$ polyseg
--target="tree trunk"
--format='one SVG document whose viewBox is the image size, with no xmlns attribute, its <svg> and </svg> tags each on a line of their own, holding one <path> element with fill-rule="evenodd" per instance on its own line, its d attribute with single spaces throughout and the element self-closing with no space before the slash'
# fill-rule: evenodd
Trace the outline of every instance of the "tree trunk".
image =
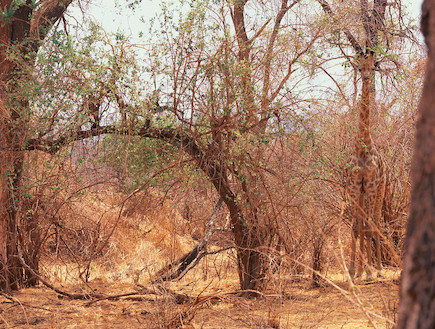
<svg viewBox="0 0 435 329">
<path fill-rule="evenodd" d="M 425 0 L 423 4 L 421 26 L 428 49 L 428 56 L 422 98 L 419 109 L 420 115 L 417 125 L 416 143 L 411 172 L 413 185 L 411 195 L 411 203 L 407 234 L 406 247 L 400 290 L 400 297 L 398 329 L 435 329 L 435 151 L 435 19 L 435 0 Z"/>
<path fill-rule="evenodd" d="M 245 208 L 249 207 L 252 211 L 247 211 L 245 216 L 239 200 L 244 198 L 240 198 L 231 190 L 227 173 L 230 171 L 223 162 L 219 163 L 218 159 L 213 159 L 213 155 L 207 154 L 201 151 L 195 141 L 188 137 L 176 136 L 168 135 L 169 140 L 175 145 L 181 145 L 186 153 L 190 154 L 196 161 L 198 166 L 206 174 L 220 196 L 225 203 L 230 213 L 231 222 L 234 239 L 237 250 L 237 258 L 240 286 L 242 290 L 261 290 L 265 271 L 265 268 L 259 248 L 261 244 L 259 238 L 258 226 L 254 224 L 258 221 L 255 218 L 256 210 L 255 206 L 248 202 Z M 247 291 L 244 295 L 252 296 L 257 294 Z M 243 189 L 247 190 L 247 186 Z"/>
<path fill-rule="evenodd" d="M 245 235 L 241 237 L 243 239 L 237 245 L 238 275 L 239 273 L 240 286 L 241 290 L 250 290 L 242 294 L 245 296 L 250 297 L 258 296 L 253 290 L 262 290 L 263 286 L 265 268 L 262 255 L 258 250 L 259 242 L 255 235 L 255 231 L 254 234 L 245 233 Z M 240 240 L 238 236 L 235 236 L 236 240 Z"/>
<path fill-rule="evenodd" d="M 312 267 L 313 271 L 312 276 L 312 284 L 311 284 L 313 288 L 316 288 L 320 287 L 321 277 L 319 274 L 321 272 L 322 268 L 322 253 L 324 242 L 323 237 L 324 236 L 320 235 L 314 238 L 313 245 L 313 254 L 312 259 L 313 263 Z"/>
<path fill-rule="evenodd" d="M 16 256 L 18 255 L 17 222 L 16 224 L 14 201 L 12 187 L 17 180 L 14 168 L 14 159 L 15 155 L 10 151 L 2 150 L 0 156 L 1 160 L 0 167 L 0 227 L 0 248 L 1 256 L 0 271 L 1 275 L 0 280 L 0 289 L 7 291 L 13 289 L 18 289 L 22 280 L 21 273 L 21 266 Z M 1 22 L 0 35 L 1 48 L 0 53 L 0 81 L 2 88 L 0 92 L 1 115 L 0 120 L 1 145 L 4 147 L 12 146 L 14 142 L 13 121 L 17 119 L 17 112 L 11 113 L 10 106 L 5 87 L 9 85 L 14 73 L 15 65 L 7 60 L 7 55 L 8 47 L 13 43 L 13 36 L 19 34 L 18 30 L 14 33 L 14 23 Z M 0 3 L 2 10 L 9 7 L 11 1 L 2 0 Z"/>
<path fill-rule="evenodd" d="M 1 152 L 0 157 L 2 160 L 0 166 L 0 180 L 1 184 L 0 197 L 0 257 L 0 290 L 7 291 L 18 289 L 22 280 L 22 276 L 21 265 L 16 257 L 18 254 L 18 244 L 17 225 L 13 211 L 11 211 L 11 207 L 13 207 L 12 194 L 8 180 L 9 180 L 9 170 L 13 167 L 11 163 L 10 158 L 6 152 Z M 2 133 L 2 137 L 6 136 Z M 3 132 L 3 127 L 0 128 Z M 3 143 L 4 138 L 2 138 Z"/>
<path fill-rule="evenodd" d="M 24 283 L 36 284 L 37 280 L 26 270 L 19 261 L 18 256 L 24 250 L 19 250 L 19 244 L 23 244 L 19 239 L 18 209 L 21 196 L 20 189 L 24 155 L 21 151 L 12 151 L 24 146 L 26 130 L 25 126 L 28 120 L 29 110 L 28 106 L 29 100 L 22 96 L 16 97 L 19 93 L 19 82 L 28 77 L 20 71 L 20 65 L 32 66 L 39 47 L 52 25 L 61 17 L 72 0 L 59 0 L 43 1 L 35 10 L 30 0 L 18 5 L 16 1 L 8 0 L 0 0 L 0 10 L 5 13 L 12 13 L 10 17 L 4 16 L 0 21 L 0 147 L 0 267 L 0 289 L 6 291 L 19 289 Z M 31 254 L 23 256 L 28 260 L 32 260 L 32 268 L 37 270 L 38 265 L 37 246 L 29 244 L 26 251 Z M 7 54 L 10 50 L 17 51 L 17 58 L 10 62 Z M 33 238 L 37 240 L 37 231 L 33 231 Z M 27 213 L 25 208 L 22 212 Z"/>
<path fill-rule="evenodd" d="M 260 242 L 258 238 L 258 233 L 253 222 L 244 217 L 240 208 L 236 201 L 236 197 L 231 195 L 226 195 L 225 202 L 230 212 L 230 214 L 234 239 L 237 249 L 237 260 L 240 285 L 241 290 L 251 290 L 242 294 L 248 297 L 255 297 L 257 294 L 252 290 L 261 290 L 263 286 L 265 267 L 261 253 L 259 252 Z"/>
<path fill-rule="evenodd" d="M 24 161 L 22 152 L 2 151 L 0 157 L 2 160 L 0 164 L 0 224 L 0 246 L 1 254 L 0 273 L 2 273 L 0 280 L 0 289 L 9 290 L 15 290 L 22 286 L 24 280 L 23 269 L 17 257 L 19 240 L 18 227 L 19 224 L 18 211 L 21 193 L 20 192 L 21 179 Z M 0 130 L 2 134 L 1 145 L 6 147 L 16 145 L 20 145 L 24 131 L 18 111 L 9 116 L 1 117 Z M 13 72 L 7 72 L 0 81 L 3 85 L 10 84 L 9 77 L 13 76 Z M 9 103 L 8 97 L 3 94 L 0 101 L 3 105 Z"/>
</svg>

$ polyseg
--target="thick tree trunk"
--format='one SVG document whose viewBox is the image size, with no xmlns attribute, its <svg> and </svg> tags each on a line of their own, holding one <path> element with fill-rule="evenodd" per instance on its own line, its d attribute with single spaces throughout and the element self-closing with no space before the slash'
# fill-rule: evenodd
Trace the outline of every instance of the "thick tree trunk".
<svg viewBox="0 0 435 329">
<path fill-rule="evenodd" d="M 17 256 L 17 238 L 16 223 L 10 210 L 11 202 L 11 195 L 9 187 L 8 178 L 9 178 L 8 171 L 11 167 L 10 158 L 4 151 L 1 155 L 0 172 L 0 183 L 1 181 L 0 190 L 0 259 L 0 290 L 9 291 L 13 289 L 17 289 L 21 280 L 20 275 L 18 259 L 13 256 Z"/>
<path fill-rule="evenodd" d="M 2 149 L 0 168 L 0 227 L 0 250 L 1 254 L 0 273 L 0 289 L 8 291 L 19 289 L 25 279 L 23 269 L 18 259 L 18 228 L 17 213 L 19 197 L 18 193 L 21 177 L 23 162 L 23 154 Z M 0 34 L 1 45 L 0 50 L 0 82 L 1 86 L 0 97 L 1 112 L 0 119 L 1 146 L 5 148 L 20 144 L 24 127 L 24 123 L 21 118 L 22 104 L 16 104 L 18 101 L 9 96 L 8 92 L 16 92 L 15 87 L 18 77 L 16 71 L 18 67 L 7 58 L 8 47 L 24 39 L 28 29 L 23 18 L 29 15 L 28 9 L 23 7 L 16 11 L 16 16 L 9 22 L 1 21 Z M 0 3 L 2 9 L 8 8 L 11 2 L 4 0 Z"/>
<path fill-rule="evenodd" d="M 194 140 L 187 138 L 184 139 L 179 136 L 175 139 L 172 135 L 169 140 L 176 145 L 181 144 L 186 152 L 196 159 L 198 165 L 208 177 L 219 195 L 225 203 L 230 213 L 232 231 L 237 251 L 238 270 L 240 282 L 240 286 L 242 290 L 261 290 L 265 271 L 265 268 L 259 248 L 261 244 L 255 218 L 248 218 L 246 214 L 245 216 L 237 196 L 230 187 L 227 172 L 231 171 L 223 164 L 204 153 L 199 149 Z M 252 215 L 250 217 L 255 217 L 256 209 L 248 200 L 247 205 L 252 210 L 245 213 Z M 256 293 L 248 292 L 244 295 L 252 296 Z"/>
<path fill-rule="evenodd" d="M 411 196 L 411 203 L 407 234 L 406 249 L 400 291 L 400 299 L 398 329 L 435 329 L 435 151 L 435 20 L 435 0 L 425 0 L 423 6 L 421 27 L 428 47 L 428 55 L 423 93 L 419 109 L 420 115 L 417 125 L 416 143 L 411 172 L 413 185 Z"/>
<path fill-rule="evenodd" d="M 3 278 L 9 277 L 7 276 L 8 271 L 6 266 L 7 262 L 7 241 L 8 233 L 9 215 L 7 211 L 8 208 L 7 203 L 8 205 L 7 199 L 8 200 L 6 184 L 7 184 L 6 179 L 5 152 L 1 152 L 0 157 L 1 161 L 0 162 L 0 277 Z M 3 286 L 9 281 L 5 281 L 1 286 L 0 284 L 0 289 L 4 290 L 6 287 Z M 0 136 L 2 136 L 1 131 Z"/>
<path fill-rule="evenodd" d="M 230 212 L 230 214 L 234 239 L 237 249 L 237 260 L 240 285 L 241 290 L 251 290 L 243 294 L 246 296 L 251 297 L 256 296 L 256 293 L 252 290 L 261 290 L 263 286 L 265 267 L 262 256 L 259 250 L 260 244 L 258 237 L 258 232 L 256 232 L 256 228 L 252 221 L 250 221 L 243 216 L 241 209 L 235 201 L 237 199 L 231 194 L 223 198 Z"/>
<path fill-rule="evenodd" d="M 20 200 L 20 185 L 23 166 L 23 154 L 20 152 L 0 151 L 0 221 L 0 260 L 0 273 L 2 274 L 0 278 L 0 289 L 7 291 L 15 290 L 22 286 L 26 278 L 25 274 L 17 256 L 19 255 L 19 239 L 18 228 L 19 224 L 18 211 Z M 21 137 L 22 130 L 19 131 L 13 121 L 19 122 L 19 116 L 17 114 L 9 116 L 6 115 L 0 118 L 1 146 L 9 146 L 18 144 Z M 6 97 L 1 97 L 0 102 L 4 104 L 9 102 Z M 2 80 L 1 83 L 5 84 L 9 81 Z"/>
<path fill-rule="evenodd" d="M 10 153 L 0 149 L 0 289 L 5 290 L 10 290 L 9 269 L 8 253 L 9 237 L 10 237 L 9 230 L 11 220 L 9 214 L 9 198 L 8 179 L 7 174 L 10 167 Z M 6 47 L 1 45 L 6 45 L 10 44 L 11 24 L 3 24 L 0 30 L 0 81 L 4 84 L 10 71 L 10 65 L 6 58 Z M 3 85 L 0 89 L 0 146 L 7 146 L 10 139 L 8 135 L 9 131 L 7 124 L 10 119 L 10 117 L 5 105 L 5 91 Z M 8 1 L 0 0 L 1 11 L 9 5 Z"/>
<path fill-rule="evenodd" d="M 255 233 L 253 235 L 248 233 L 241 237 L 242 239 L 237 244 L 238 249 L 237 250 L 238 270 L 240 283 L 240 288 L 243 290 L 250 290 L 242 294 L 249 297 L 255 297 L 257 294 L 253 291 L 262 290 L 264 278 L 265 269 L 262 255 L 261 254 L 258 249 L 260 245 Z M 235 236 L 236 240 L 240 240 L 238 236 Z"/>
<path fill-rule="evenodd" d="M 0 266 L 0 289 L 7 291 L 18 289 L 19 285 L 22 280 L 20 270 L 21 266 L 16 257 L 18 253 L 16 213 L 14 206 L 13 189 L 12 191 L 13 182 L 17 180 L 14 168 L 14 155 L 12 151 L 2 150 L 0 154 L 0 232 L 0 257 L 1 261 Z M 1 146 L 6 147 L 10 146 L 14 143 L 13 132 L 13 128 L 11 124 L 16 116 L 11 113 L 8 109 L 10 108 L 5 89 L 13 75 L 14 67 L 6 58 L 7 45 L 11 44 L 12 32 L 12 24 L 4 24 L 0 30 L 1 49 L 0 56 L 0 82 L 2 87 L 0 93 L 0 103 L 1 107 L 0 122 Z"/>
</svg>

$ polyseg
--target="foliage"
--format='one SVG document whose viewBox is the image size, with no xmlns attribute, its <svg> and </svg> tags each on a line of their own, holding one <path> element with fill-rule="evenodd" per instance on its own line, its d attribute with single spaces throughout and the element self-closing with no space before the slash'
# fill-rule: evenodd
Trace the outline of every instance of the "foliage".
<svg viewBox="0 0 435 329">
<path fill-rule="evenodd" d="M 268 272 L 267 264 L 275 262 L 278 250 L 285 250 L 293 260 L 305 262 L 322 248 L 324 239 L 335 239 L 333 228 L 337 226 L 344 198 L 345 168 L 351 153 L 353 136 L 356 132 L 360 82 L 358 68 L 360 57 L 346 33 L 352 33 L 360 44 L 364 42 L 364 25 L 360 20 L 360 7 L 351 2 L 331 2 L 334 16 L 324 10 L 323 2 L 277 1 L 203 1 L 164 2 L 148 33 L 141 33 L 141 44 L 136 44 L 124 32 L 107 33 L 96 23 L 88 20 L 83 26 L 71 25 L 69 34 L 59 25 L 51 30 L 38 52 L 24 56 L 18 47 L 10 46 L 7 58 L 19 65 L 20 79 L 13 78 L 7 86 L 9 106 L 22 112 L 14 123 L 17 127 L 26 122 L 18 149 L 38 149 L 53 153 L 72 163 L 77 173 L 75 178 L 91 185 L 101 176 L 86 170 L 93 166 L 115 177 L 125 193 L 151 187 L 164 193 L 164 197 L 178 198 L 188 205 L 192 194 L 210 193 L 194 197 L 208 207 L 218 198 L 224 199 L 231 219 L 227 229 L 232 244 L 237 248 L 240 279 L 261 282 L 241 287 L 259 289 Z M 378 110 L 374 115 L 374 139 L 379 142 L 390 166 L 390 200 L 384 205 L 385 236 L 395 234 L 396 248 L 400 243 L 408 197 L 408 173 L 413 137 L 413 123 L 418 92 L 421 82 L 410 69 L 418 59 L 414 57 L 417 47 L 404 52 L 413 36 L 404 15 L 387 6 L 392 18 L 384 28 L 373 51 L 378 62 L 376 80 Z M 23 195 L 34 195 L 33 173 L 30 169 L 23 176 Z M 126 6 L 136 11 L 146 5 L 141 1 L 129 1 Z M 305 270 L 295 262 L 290 266 L 293 274 L 300 274 Z M 197 208 L 196 216 L 205 221 L 204 209 Z M 49 198 L 50 193 L 40 190 L 39 198 Z M 62 190 L 61 184 L 50 182 L 54 190 Z M 37 59 L 30 64 L 27 56 Z"/>
</svg>

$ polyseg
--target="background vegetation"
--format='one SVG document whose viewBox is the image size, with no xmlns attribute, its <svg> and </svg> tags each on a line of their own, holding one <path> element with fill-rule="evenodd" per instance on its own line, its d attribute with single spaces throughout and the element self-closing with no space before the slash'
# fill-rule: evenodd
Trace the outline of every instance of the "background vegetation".
<svg viewBox="0 0 435 329">
<path fill-rule="evenodd" d="M 162 2 L 161 9 L 149 25 L 149 29 L 131 37 L 123 32 L 108 32 L 86 16 L 87 3 L 78 2 L 85 20 L 79 21 L 65 9 L 71 1 L 44 1 L 36 4 L 13 2 L 3 7 L 2 18 L 7 24 L 19 21 L 18 13 L 26 8 L 29 31 L 22 40 L 3 41 L 1 52 L 4 66 L 2 78 L 1 138 L 2 166 L 2 242 L 3 250 L 2 287 L 4 291 L 35 285 L 45 277 L 52 281 L 79 284 L 83 298 L 103 298 L 90 284 L 95 277 L 110 280 L 131 280 L 143 290 L 152 285 L 161 294 L 173 291 L 168 281 L 180 280 L 191 270 L 196 280 L 235 281 L 231 289 L 246 297 L 258 297 L 268 293 L 285 298 L 287 288 L 310 277 L 308 286 L 320 287 L 337 281 L 337 273 L 347 273 L 351 218 L 346 202 L 345 185 L 358 126 L 361 79 L 359 64 L 363 54 L 374 55 L 375 105 L 372 110 L 372 136 L 387 164 L 387 189 L 381 220 L 383 267 L 392 270 L 392 281 L 400 269 L 409 201 L 409 172 L 414 142 L 414 122 L 423 79 L 424 54 L 415 23 L 401 2 L 371 1 L 198 1 Z M 177 313 L 181 323 L 173 321 L 172 314 L 159 317 L 159 327 L 176 327 L 190 322 L 202 302 L 197 298 L 187 313 Z M 34 22 L 53 4 L 62 8 L 37 34 L 31 34 Z M 138 15 L 146 9 L 146 3 L 132 1 L 121 6 L 123 15 Z M 387 326 L 395 321 L 393 306 L 386 317 Z M 269 314 L 269 327 L 279 327 L 279 321 Z M 377 324 L 354 295 L 371 324 Z M 376 44 L 368 41 L 376 25 Z"/>
</svg>

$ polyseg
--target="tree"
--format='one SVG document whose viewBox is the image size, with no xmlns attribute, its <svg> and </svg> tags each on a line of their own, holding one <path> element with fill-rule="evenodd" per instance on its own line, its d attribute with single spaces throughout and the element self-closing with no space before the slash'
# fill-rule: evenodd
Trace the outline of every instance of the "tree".
<svg viewBox="0 0 435 329">
<path fill-rule="evenodd" d="M 411 173 L 412 179 L 411 204 L 407 232 L 405 257 L 400 288 L 400 297 L 398 329 L 411 328 L 427 329 L 435 327 L 435 300 L 434 296 L 435 284 L 435 155 L 435 110 L 434 106 L 435 76 L 435 2 L 431 0 L 424 0 L 422 8 L 421 27 L 428 50 L 426 69 L 422 98 L 420 103 L 414 156 L 413 156 Z"/>
<path fill-rule="evenodd" d="M 29 119 L 29 100 L 25 97 L 16 97 L 28 78 L 27 73 L 21 69 L 20 63 L 21 61 L 33 67 L 39 47 L 53 25 L 61 18 L 72 0 L 46 0 L 39 3 L 32 1 L 1 0 L 0 5 L 2 15 L 0 31 L 0 79 L 1 83 L 0 96 L 0 140 L 2 147 L 0 153 L 0 289 L 5 290 L 17 289 L 25 283 L 35 283 L 35 279 L 25 270 L 18 260 L 19 250 L 19 236 L 17 220 L 17 204 L 21 197 L 20 192 L 21 176 L 23 168 L 23 152 L 10 152 L 11 148 L 18 149 L 25 148 L 26 131 L 25 127 Z M 37 268 L 38 264 L 32 264 L 33 268 Z"/>
<path fill-rule="evenodd" d="M 301 57 L 315 40 L 319 32 L 314 28 L 306 33 L 292 34 L 281 28 L 282 21 L 299 1 L 281 1 L 278 5 L 263 6 L 265 15 L 247 25 L 247 11 L 248 1 L 238 1 L 214 7 L 210 2 L 198 2 L 175 29 L 180 32 L 173 34 L 171 27 L 166 26 L 161 38 L 167 40 L 165 44 L 156 46 L 153 52 L 158 60 L 153 65 L 157 81 L 164 79 L 163 85 L 171 88 L 159 87 L 155 92 L 156 109 L 160 109 L 161 113 L 152 113 L 151 126 L 164 117 L 169 121 L 156 138 L 164 138 L 184 151 L 214 186 L 219 197 L 223 199 L 230 214 L 232 231 L 237 249 L 238 266 L 241 290 L 260 290 L 266 270 L 262 257 L 267 240 L 275 234 L 266 223 L 264 204 L 260 201 L 265 192 L 261 185 L 261 165 L 264 161 L 264 145 L 270 141 L 274 128 L 280 115 L 284 117 L 290 93 L 285 91 L 292 71 Z M 299 44 L 284 49 L 290 44 L 284 38 L 295 38 Z M 284 67 L 278 64 L 287 54 L 288 58 Z M 208 8 L 213 8 L 216 15 L 209 17 Z M 171 14 L 167 13 L 165 21 L 169 26 Z M 177 133 L 165 136 L 162 131 Z M 231 34 L 230 24 L 234 27 L 235 35 Z M 219 23 L 211 24 L 211 18 Z"/>
<path fill-rule="evenodd" d="M 116 44 L 106 44 L 110 50 L 106 57 L 96 59 L 101 64 L 83 65 L 75 62 L 77 58 L 64 56 L 54 64 L 55 72 L 70 72 L 56 81 L 63 93 L 54 93 L 54 97 L 74 99 L 77 105 L 69 104 L 64 107 L 40 104 L 46 115 L 41 115 L 39 126 L 47 127 L 43 134 L 34 134 L 27 139 L 24 149 L 54 152 L 75 141 L 102 135 L 133 136 L 164 141 L 183 151 L 186 157 L 185 161 L 196 166 L 199 174 L 211 183 L 228 208 L 236 250 L 241 288 L 249 293 L 262 287 L 262 282 L 267 269 L 263 256 L 268 247 L 276 242 L 279 230 L 272 222 L 278 220 L 266 205 L 273 203 L 264 176 L 275 174 L 267 165 L 265 146 L 287 129 L 295 132 L 302 118 L 296 113 L 305 111 L 303 104 L 291 93 L 296 91 L 289 79 L 321 32 L 321 28 L 301 20 L 300 12 L 292 12 L 299 2 L 282 0 L 278 4 L 242 1 L 216 4 L 208 1 L 194 2 L 186 14 L 173 14 L 165 7 L 164 26 L 153 34 L 163 40 L 149 49 L 149 69 L 143 76 L 135 62 L 134 52 L 121 34 L 115 35 Z M 155 82 L 155 90 L 137 88 L 144 76 Z M 56 45 L 65 42 L 66 46 L 58 47 L 62 51 L 71 52 L 74 48 L 68 38 L 55 40 Z M 257 19 L 250 18 L 249 11 L 255 9 L 255 5 L 263 6 Z M 87 64 L 93 51 L 77 51 Z M 97 32 L 88 43 L 94 48 L 99 37 Z M 117 112 L 109 119 L 107 108 Z M 69 116 L 67 126 L 62 119 Z M 53 91 L 47 90 L 46 100 Z M 46 71 L 53 75 L 53 68 Z M 292 19 L 297 20 L 292 28 Z"/>
<path fill-rule="evenodd" d="M 318 199 L 320 182 L 307 187 L 309 180 L 319 179 L 324 152 L 315 145 L 315 138 L 320 135 L 318 122 L 309 123 L 306 117 L 313 114 L 312 101 L 299 86 L 303 80 L 312 78 L 313 67 L 322 55 L 313 50 L 315 45 L 329 30 L 328 24 L 297 1 L 266 2 L 253 0 L 220 2 L 210 1 L 182 2 L 180 11 L 164 5 L 160 25 L 153 29 L 145 60 L 142 64 L 137 50 L 122 33 L 107 34 L 94 24 L 89 24 L 78 40 L 60 29 L 50 32 L 43 46 L 39 45 L 37 59 L 28 60 L 21 48 L 11 51 L 8 58 L 20 58 L 13 63 L 23 63 L 16 72 L 27 72 L 12 81 L 20 81 L 12 98 L 25 100 L 22 107 L 29 123 L 19 126 L 23 134 L 4 124 L 4 131 L 21 137 L 16 141 L 5 139 L 2 143 L 4 153 L 17 158 L 26 150 L 41 150 L 48 153 L 64 151 L 76 141 L 83 140 L 98 142 L 97 136 L 104 136 L 109 145 L 129 145 L 134 161 L 152 163 L 154 173 L 159 172 L 149 157 L 140 153 L 164 146 L 160 164 L 179 156 L 178 166 L 185 166 L 215 189 L 217 199 L 223 200 L 230 214 L 230 227 L 237 253 L 237 262 L 241 288 L 249 293 L 262 288 L 268 268 L 266 255 L 288 236 L 293 238 L 292 223 L 297 216 L 313 222 L 318 214 L 304 205 Z M 355 44 L 349 43 L 352 54 L 343 56 L 357 68 L 357 59 L 374 50 L 368 47 L 355 56 Z M 323 230 L 325 234 L 330 231 L 329 216 L 325 214 L 325 225 L 306 225 L 302 232 Z M 135 176 L 146 175 L 146 166 L 133 164 L 127 167 Z M 23 169 L 14 169 L 11 163 L 3 169 L 17 178 Z M 116 151 L 104 155 L 119 170 Z M 12 195 L 17 199 L 25 190 L 14 189 L 13 185 L 9 187 Z M 142 187 L 149 180 L 142 177 L 135 187 Z M 313 192 L 311 197 L 299 196 L 310 188 Z M 321 249 L 322 245 L 313 240 L 315 250 Z M 330 192 L 336 199 L 336 186 Z M 16 239 L 11 242 L 6 245 L 17 246 Z M 337 42 L 342 50 L 341 36 Z M 296 248 L 303 249 L 304 244 L 299 244 Z"/>
</svg>

